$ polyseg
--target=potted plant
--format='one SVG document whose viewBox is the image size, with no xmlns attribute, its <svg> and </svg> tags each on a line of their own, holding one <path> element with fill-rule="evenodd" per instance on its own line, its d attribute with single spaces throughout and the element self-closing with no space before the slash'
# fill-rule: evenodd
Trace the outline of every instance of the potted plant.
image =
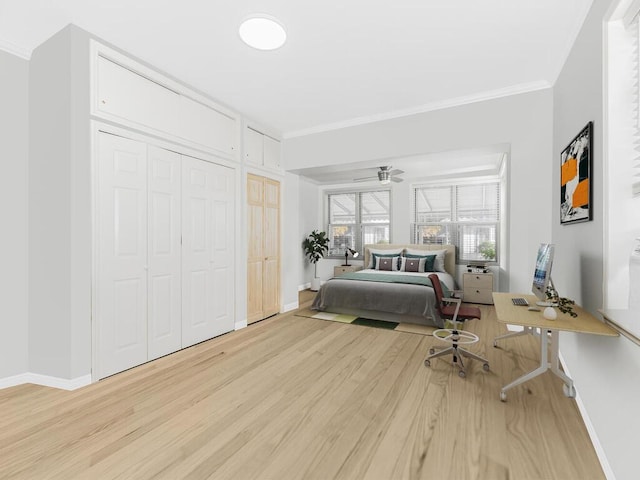
<svg viewBox="0 0 640 480">
<path fill-rule="evenodd" d="M 576 317 L 579 315 L 573 311 L 573 306 L 575 305 L 575 301 L 564 297 L 560 297 L 556 289 L 552 285 L 548 285 L 545 292 L 547 300 L 551 303 L 555 305 L 562 313 L 567 313 L 572 317 Z"/>
<path fill-rule="evenodd" d="M 304 251 L 310 262 L 314 264 L 314 277 L 311 283 L 311 291 L 318 291 L 320 284 L 320 280 L 317 275 L 317 263 L 324 255 L 328 251 L 329 241 L 326 232 L 314 230 L 304 241 L 303 244 Z"/>
</svg>

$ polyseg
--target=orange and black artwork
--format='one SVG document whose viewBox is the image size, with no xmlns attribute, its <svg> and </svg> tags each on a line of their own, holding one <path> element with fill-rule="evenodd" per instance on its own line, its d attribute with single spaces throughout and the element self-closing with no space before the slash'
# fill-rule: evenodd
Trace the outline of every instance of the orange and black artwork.
<svg viewBox="0 0 640 480">
<path fill-rule="evenodd" d="M 592 220 L 591 192 L 592 148 L 592 136 L 593 122 L 589 122 L 585 128 L 580 132 L 562 152 L 561 157 L 561 188 L 560 201 L 561 205 L 560 218 L 562 224 Z"/>
</svg>

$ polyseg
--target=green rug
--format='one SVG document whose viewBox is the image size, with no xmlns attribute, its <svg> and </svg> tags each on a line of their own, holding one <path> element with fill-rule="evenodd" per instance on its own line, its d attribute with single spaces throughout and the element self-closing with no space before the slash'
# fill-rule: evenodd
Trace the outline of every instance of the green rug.
<svg viewBox="0 0 640 480">
<path fill-rule="evenodd" d="M 295 316 L 317 319 L 370 327 L 424 335 L 432 335 L 436 328 L 428 326 L 399 322 L 386 321 L 364 318 L 353 315 L 341 314 L 326 312 L 320 312 L 308 309 L 302 309 L 295 313 Z"/>
</svg>

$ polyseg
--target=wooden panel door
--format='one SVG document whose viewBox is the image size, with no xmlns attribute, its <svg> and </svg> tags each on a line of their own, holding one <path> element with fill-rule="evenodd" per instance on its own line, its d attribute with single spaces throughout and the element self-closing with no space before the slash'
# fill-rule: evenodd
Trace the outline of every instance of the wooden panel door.
<svg viewBox="0 0 640 480">
<path fill-rule="evenodd" d="M 263 319 L 279 312 L 280 306 L 280 228 L 280 182 L 269 179 L 264 179 L 264 215 L 263 238 L 264 271 L 263 272 Z"/>
<path fill-rule="evenodd" d="M 104 133 L 98 134 L 97 220 L 96 317 L 98 332 L 98 377 L 102 378 L 143 363 L 147 360 L 147 150 L 146 144 Z"/>
<path fill-rule="evenodd" d="M 148 152 L 148 257 L 149 265 L 148 282 L 148 359 L 152 360 L 180 349 L 182 344 L 181 326 L 181 218 L 180 204 L 181 192 L 181 155 L 149 145 Z"/>
<path fill-rule="evenodd" d="M 264 201 L 264 178 L 249 174 L 247 180 L 247 207 L 248 229 L 247 279 L 247 295 L 248 299 L 247 310 L 247 319 L 248 323 L 263 319 L 263 274 L 264 262 L 263 245 Z"/>
<path fill-rule="evenodd" d="M 183 348 L 234 329 L 233 307 L 234 303 L 233 286 L 233 233 L 234 227 L 233 170 L 193 158 L 182 156 L 182 182 L 183 186 L 182 205 L 183 240 L 182 248 L 183 256 L 182 283 L 183 287 L 182 302 L 182 328 Z"/>
<path fill-rule="evenodd" d="M 249 174 L 247 182 L 248 228 L 248 254 L 247 273 L 248 277 L 247 290 L 248 301 L 247 308 L 247 322 L 251 323 L 280 312 L 280 238 L 279 234 L 280 226 L 280 185 L 277 181 L 262 177 Z"/>
</svg>

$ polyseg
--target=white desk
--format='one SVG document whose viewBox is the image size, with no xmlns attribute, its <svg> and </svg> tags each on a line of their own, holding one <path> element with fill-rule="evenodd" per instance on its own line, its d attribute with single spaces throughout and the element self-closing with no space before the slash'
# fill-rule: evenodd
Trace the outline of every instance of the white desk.
<svg viewBox="0 0 640 480">
<path fill-rule="evenodd" d="M 579 315 L 573 318 L 568 314 L 563 314 L 556 309 L 558 315 L 556 320 L 548 320 L 544 318 L 541 311 L 531 311 L 525 306 L 515 306 L 510 299 L 517 297 L 525 298 L 533 306 L 538 299 L 534 296 L 519 294 L 494 292 L 493 296 L 498 322 L 525 327 L 525 333 L 530 333 L 539 328 L 541 332 L 550 332 L 551 359 L 549 363 L 549 342 L 546 335 L 540 334 L 540 367 L 518 378 L 502 388 L 500 394 L 500 399 L 506 402 L 506 391 L 531 379 L 536 377 L 549 370 L 564 381 L 563 389 L 566 396 L 571 398 L 575 397 L 575 388 L 572 379 L 565 374 L 560 368 L 559 361 L 559 332 L 564 331 L 611 336 L 618 336 L 617 332 L 609 326 L 575 304 L 572 309 Z M 508 337 L 507 336 L 496 337 L 496 340 Z"/>
</svg>

